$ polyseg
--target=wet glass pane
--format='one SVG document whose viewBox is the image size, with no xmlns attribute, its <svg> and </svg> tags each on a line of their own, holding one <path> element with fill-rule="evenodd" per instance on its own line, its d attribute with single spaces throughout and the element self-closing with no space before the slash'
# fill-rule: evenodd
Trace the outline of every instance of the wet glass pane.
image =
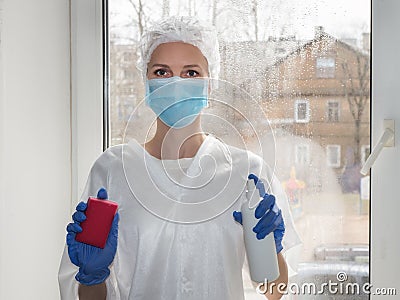
<svg viewBox="0 0 400 300">
<path fill-rule="evenodd" d="M 362 178 L 359 171 L 370 150 L 370 0 L 312 0 L 308 1 L 214 0 L 195 1 L 191 0 L 109 0 L 110 64 L 110 106 L 112 145 L 118 144 L 137 136 L 146 134 L 147 110 L 136 109 L 144 99 L 144 88 L 141 74 L 136 66 L 140 36 L 144 28 L 153 24 L 161 18 L 174 15 L 195 16 L 217 27 L 220 41 L 221 69 L 220 80 L 228 82 L 220 85 L 217 94 L 229 99 L 229 107 L 216 102 L 208 108 L 215 115 L 223 116 L 239 133 L 249 146 L 256 137 L 261 137 L 261 148 L 253 150 L 272 166 L 286 192 L 294 221 L 303 245 L 286 258 L 295 267 L 290 272 L 290 284 L 314 283 L 317 288 L 327 282 L 363 284 L 369 280 L 369 177 Z M 290 299 L 367 299 L 367 295 L 347 295 L 325 290 L 319 295 L 299 294 L 286 296 Z M 247 277 L 245 281 L 246 299 L 266 299 L 257 294 Z M 222 126 L 215 130 L 229 140 L 230 130 Z M 242 115 L 249 115 L 257 132 L 252 132 Z M 127 130 L 127 124 L 136 120 L 134 133 Z M 213 120 L 209 123 L 212 131 L 219 123 Z"/>
</svg>

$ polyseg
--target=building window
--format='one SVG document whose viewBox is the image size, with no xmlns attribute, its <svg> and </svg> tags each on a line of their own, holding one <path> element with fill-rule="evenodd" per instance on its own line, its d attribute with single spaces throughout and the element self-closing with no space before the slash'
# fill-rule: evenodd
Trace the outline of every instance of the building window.
<svg viewBox="0 0 400 300">
<path fill-rule="evenodd" d="M 130 63 L 136 62 L 135 61 L 135 56 L 133 52 L 134 51 L 136 50 L 132 49 L 132 51 L 126 52 L 123 53 L 123 62 Z"/>
<path fill-rule="evenodd" d="M 328 101 L 327 106 L 327 118 L 328 122 L 338 122 L 339 120 L 339 102 L 337 101 Z"/>
<path fill-rule="evenodd" d="M 327 165 L 331 167 L 336 167 L 334 168 L 340 167 L 341 155 L 341 151 L 340 145 L 327 145 L 326 149 L 327 159 Z"/>
<path fill-rule="evenodd" d="M 130 69 L 123 69 L 123 80 L 130 80 L 130 81 L 135 79 L 135 75 L 134 71 L 133 71 Z"/>
<path fill-rule="evenodd" d="M 300 165 L 304 165 L 309 164 L 310 160 L 310 154 L 309 145 L 305 144 L 298 144 L 300 145 L 295 145 L 295 163 Z"/>
<path fill-rule="evenodd" d="M 295 103 L 295 115 L 294 117 L 296 122 L 299 123 L 308 123 L 310 119 L 309 104 L 308 100 L 296 100 Z"/>
<path fill-rule="evenodd" d="M 361 150 L 361 160 L 362 166 L 368 158 L 370 154 L 370 145 L 362 145 Z"/>
<path fill-rule="evenodd" d="M 274 49 L 275 54 L 280 55 L 285 55 L 286 53 L 286 52 L 285 48 L 282 48 L 278 47 Z"/>
<path fill-rule="evenodd" d="M 316 59 L 316 77 L 319 78 L 334 78 L 335 76 L 335 58 L 331 57 L 320 57 Z"/>
</svg>

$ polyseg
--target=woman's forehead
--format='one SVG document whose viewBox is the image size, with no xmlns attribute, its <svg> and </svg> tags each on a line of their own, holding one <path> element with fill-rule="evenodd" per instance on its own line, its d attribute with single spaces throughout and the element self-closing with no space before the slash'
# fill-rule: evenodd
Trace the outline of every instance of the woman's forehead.
<svg viewBox="0 0 400 300">
<path fill-rule="evenodd" d="M 193 45 L 181 42 L 170 42 L 161 44 L 154 50 L 151 56 L 150 64 L 159 63 L 168 64 L 169 61 L 171 63 L 180 62 L 185 65 L 190 64 L 195 64 L 207 66 L 207 61 L 202 53 L 199 48 Z"/>
</svg>

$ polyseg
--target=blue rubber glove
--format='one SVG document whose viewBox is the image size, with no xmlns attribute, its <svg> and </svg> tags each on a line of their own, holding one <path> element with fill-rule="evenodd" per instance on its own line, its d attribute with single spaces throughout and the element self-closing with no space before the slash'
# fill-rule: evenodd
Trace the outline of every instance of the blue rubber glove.
<svg viewBox="0 0 400 300">
<path fill-rule="evenodd" d="M 264 185 L 262 181 L 258 179 L 257 175 L 251 174 L 247 177 L 250 179 L 253 179 L 260 196 L 263 198 L 259 203 L 255 211 L 255 218 L 260 219 L 252 231 L 256 233 L 256 238 L 260 240 L 265 238 L 269 233 L 273 232 L 274 236 L 275 244 L 277 253 L 281 252 L 283 248 L 282 244 L 282 240 L 285 232 L 285 227 L 284 222 L 281 211 L 278 207 L 275 200 L 275 196 L 266 193 Z M 233 214 L 234 219 L 242 225 L 242 216 L 241 212 L 234 211 Z"/>
<path fill-rule="evenodd" d="M 110 273 L 109 267 L 113 260 L 117 249 L 118 229 L 119 215 L 117 212 L 113 220 L 112 226 L 104 249 L 93 246 L 76 241 L 75 238 L 76 234 L 82 231 L 80 223 L 86 219 L 85 212 L 88 205 L 84 202 L 80 202 L 77 206 L 76 211 L 72 217 L 74 222 L 67 225 L 67 237 L 68 253 L 72 263 L 79 267 L 79 270 L 75 277 L 77 281 L 84 285 L 95 285 L 104 282 Z M 98 192 L 97 198 L 102 199 L 107 199 L 107 191 L 102 187 Z"/>
</svg>

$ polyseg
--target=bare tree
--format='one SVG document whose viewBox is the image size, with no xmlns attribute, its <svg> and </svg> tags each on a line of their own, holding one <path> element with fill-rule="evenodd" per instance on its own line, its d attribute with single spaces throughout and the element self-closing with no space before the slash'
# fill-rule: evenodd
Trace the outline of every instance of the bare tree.
<svg viewBox="0 0 400 300">
<path fill-rule="evenodd" d="M 354 162 L 360 162 L 361 130 L 361 122 L 366 108 L 369 104 L 370 90 L 370 60 L 367 55 L 360 53 L 356 57 L 356 61 L 352 64 L 345 60 L 341 65 L 344 76 L 342 82 L 344 93 L 349 105 L 350 112 L 354 121 L 355 130 L 354 137 L 354 141 L 355 145 L 354 150 Z"/>
<path fill-rule="evenodd" d="M 147 21 L 146 14 L 145 16 L 144 9 L 143 0 L 128 0 L 134 10 L 135 14 L 136 14 L 135 18 L 133 18 L 133 23 L 136 23 L 138 27 L 139 32 L 139 36 L 141 36 L 143 33 L 144 28 L 146 27 Z"/>
<path fill-rule="evenodd" d="M 212 10 L 212 25 L 215 26 L 216 26 L 217 12 L 217 5 L 218 1 L 216 0 L 213 1 Z"/>
<path fill-rule="evenodd" d="M 144 0 L 126 0 L 132 8 L 129 22 L 122 27 L 126 27 L 135 28 L 137 33 L 135 36 L 123 37 L 121 39 L 130 43 L 127 45 L 119 45 L 121 25 L 115 28 L 112 27 L 110 33 L 111 50 L 110 61 L 110 91 L 112 109 L 112 114 L 111 118 L 113 134 L 113 138 L 118 142 L 122 141 L 124 134 L 132 108 L 137 105 L 136 100 L 143 92 L 141 86 L 141 78 L 139 70 L 135 68 L 137 57 L 138 40 L 141 36 L 149 20 L 149 16 L 146 13 L 146 8 Z M 169 11 L 169 5 L 163 8 L 163 13 Z M 169 4 L 169 0 L 164 0 L 167 4 Z"/>
<path fill-rule="evenodd" d="M 254 24 L 255 36 L 255 40 L 258 41 L 258 0 L 253 0 L 253 4 L 252 11 L 254 18 Z"/>
<path fill-rule="evenodd" d="M 170 8 L 169 4 L 170 0 L 163 0 L 163 4 L 162 13 L 163 18 L 165 18 L 169 16 L 170 14 Z"/>
<path fill-rule="evenodd" d="M 193 0 L 189 0 L 188 5 L 188 12 L 189 16 L 193 16 L 194 12 L 194 2 Z"/>
</svg>

